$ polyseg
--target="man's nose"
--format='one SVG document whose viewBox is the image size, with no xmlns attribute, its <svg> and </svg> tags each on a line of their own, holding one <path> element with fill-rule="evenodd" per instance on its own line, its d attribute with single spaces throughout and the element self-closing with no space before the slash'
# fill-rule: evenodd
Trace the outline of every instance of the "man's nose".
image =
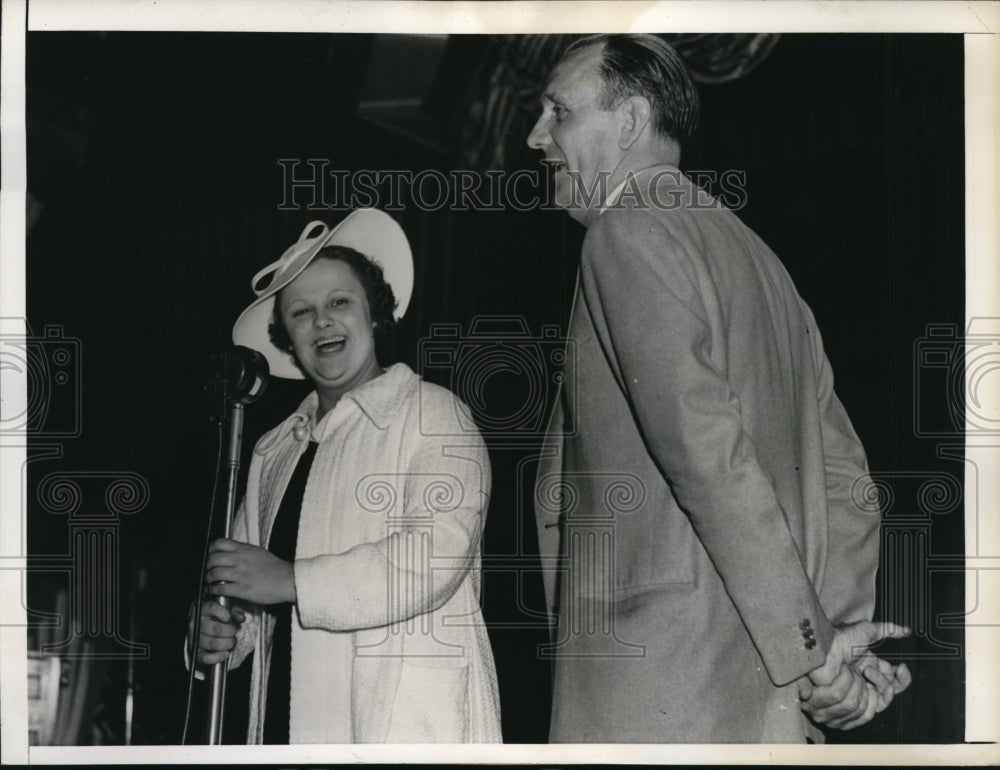
<svg viewBox="0 0 1000 770">
<path fill-rule="evenodd" d="M 551 142 L 551 138 L 548 128 L 548 122 L 545 116 L 540 116 L 527 138 L 527 144 L 531 149 L 542 150 Z"/>
</svg>

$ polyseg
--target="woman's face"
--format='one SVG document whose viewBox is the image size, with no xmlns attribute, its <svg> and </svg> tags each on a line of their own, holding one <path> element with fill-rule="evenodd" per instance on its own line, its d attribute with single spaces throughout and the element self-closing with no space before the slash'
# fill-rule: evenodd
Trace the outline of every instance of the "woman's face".
<svg viewBox="0 0 1000 770">
<path fill-rule="evenodd" d="M 279 298 L 281 315 L 297 358 L 304 372 L 316 385 L 323 413 L 331 408 L 344 393 L 369 381 L 382 373 L 376 359 L 370 308 L 363 285 L 350 267 L 342 261 L 320 258 L 315 260 L 281 291 Z"/>
</svg>

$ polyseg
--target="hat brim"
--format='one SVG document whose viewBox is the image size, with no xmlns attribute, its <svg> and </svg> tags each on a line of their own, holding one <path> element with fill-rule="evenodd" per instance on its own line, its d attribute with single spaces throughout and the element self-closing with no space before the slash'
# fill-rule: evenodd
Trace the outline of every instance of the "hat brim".
<svg viewBox="0 0 1000 770">
<path fill-rule="evenodd" d="M 414 280 L 412 253 L 406 235 L 392 217 L 378 209 L 359 209 L 352 212 L 325 236 L 311 243 L 307 249 L 293 256 L 263 293 L 241 313 L 234 325 L 232 334 L 233 342 L 261 352 L 268 361 L 271 375 L 288 379 L 305 379 L 304 375 L 293 362 L 291 355 L 272 344 L 268 331 L 273 315 L 275 294 L 292 281 L 309 265 L 322 248 L 329 246 L 345 246 L 360 252 L 381 266 L 385 279 L 392 289 L 398 304 L 393 315 L 398 320 L 405 312 L 411 298 Z M 306 230 L 314 229 L 312 224 Z"/>
</svg>

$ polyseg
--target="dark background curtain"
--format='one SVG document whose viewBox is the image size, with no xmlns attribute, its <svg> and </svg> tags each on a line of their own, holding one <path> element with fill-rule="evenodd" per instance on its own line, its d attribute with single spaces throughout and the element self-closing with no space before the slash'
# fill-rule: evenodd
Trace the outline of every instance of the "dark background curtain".
<svg viewBox="0 0 1000 770">
<path fill-rule="evenodd" d="M 39 567 L 29 574 L 29 602 L 33 615 L 33 644 L 62 637 L 107 651 L 87 681 L 68 743 L 123 742 L 126 694 L 134 695 L 133 743 L 177 743 L 183 714 L 184 674 L 181 644 L 208 512 L 216 447 L 204 386 L 209 354 L 227 345 L 232 322 L 251 297 L 248 278 L 285 248 L 311 219 L 337 220 L 344 211 L 308 210 L 309 191 L 295 190 L 296 209 L 281 210 L 286 192 L 280 159 L 300 159 L 297 176 L 308 176 L 307 158 L 326 159 L 333 170 L 537 169 L 537 155 L 522 146 L 534 115 L 538 80 L 569 37 L 95 33 L 29 33 L 27 53 L 29 186 L 33 203 L 28 249 L 27 303 L 34 335 L 56 326 L 76 357 L 69 365 L 79 402 L 44 380 L 34 386 L 52 405 L 33 434 L 28 470 L 28 546 Z M 836 387 L 866 448 L 884 502 L 885 531 L 877 616 L 914 624 L 915 637 L 885 651 L 910 663 L 915 685 L 871 725 L 830 740 L 882 742 L 955 742 L 964 738 L 962 628 L 948 620 L 964 611 L 961 439 L 948 413 L 948 378 L 960 364 L 921 369 L 915 363 L 933 323 L 961 332 L 964 315 L 963 56 L 960 35 L 672 36 L 700 75 L 703 104 L 700 133 L 684 159 L 685 170 L 745 173 L 739 215 L 780 255 L 816 316 L 837 378 Z M 554 374 L 546 326 L 565 326 L 583 231 L 563 213 L 505 205 L 491 210 L 422 210 L 405 190 L 395 215 L 411 239 L 417 267 L 414 297 L 389 354 L 472 400 L 492 452 L 494 487 L 486 528 L 484 609 L 498 666 L 506 741 L 546 740 L 550 672 L 536 650 L 545 640 L 531 495 L 539 425 Z M 105 587 L 111 631 L 74 631 L 71 608 L 57 611 L 55 596 L 70 590 L 74 532 L 91 530 L 103 520 L 118 581 Z M 515 368 L 502 367 L 471 394 L 461 373 L 428 365 L 423 353 L 454 325 L 466 347 L 480 339 L 492 323 L 506 324 L 508 346 L 544 366 L 537 383 Z M 246 445 L 290 412 L 304 392 L 303 384 L 272 381 L 265 399 L 248 410 Z M 228 724 L 233 741 L 242 741 L 245 681 L 232 677 Z M 108 506 L 108 478 L 127 478 L 140 504 Z M 84 491 L 75 508 L 52 492 L 60 479 Z M 932 343 L 953 352 L 959 341 L 945 336 Z"/>
</svg>

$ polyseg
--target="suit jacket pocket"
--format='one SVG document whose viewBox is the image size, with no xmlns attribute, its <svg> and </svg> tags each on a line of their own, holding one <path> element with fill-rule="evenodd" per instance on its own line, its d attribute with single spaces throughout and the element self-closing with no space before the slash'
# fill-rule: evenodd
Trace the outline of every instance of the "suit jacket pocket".
<svg viewBox="0 0 1000 770">
<path fill-rule="evenodd" d="M 687 516 L 678 506 L 668 487 L 662 490 L 650 528 L 651 533 L 650 566 L 652 584 L 679 583 L 695 582 L 695 554 L 697 542 L 695 533 Z"/>
<path fill-rule="evenodd" d="M 614 575 L 616 589 L 623 590 L 670 584 L 685 584 L 695 581 L 694 555 L 694 533 L 686 516 L 677 507 L 668 488 L 654 489 L 643 508 L 628 516 L 618 516 L 614 523 L 613 539 L 615 544 Z"/>
</svg>

